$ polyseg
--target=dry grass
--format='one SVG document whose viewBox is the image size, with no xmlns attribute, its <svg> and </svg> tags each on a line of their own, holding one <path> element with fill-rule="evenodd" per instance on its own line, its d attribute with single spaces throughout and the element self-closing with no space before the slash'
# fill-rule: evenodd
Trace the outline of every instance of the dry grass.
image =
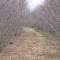
<svg viewBox="0 0 60 60">
<path fill-rule="evenodd" d="M 34 29 L 30 28 L 26 28 L 28 27 L 24 28 L 24 30 L 22 32 L 20 36 L 14 38 L 15 42 L 14 40 L 13 44 L 8 44 L 10 45 L 5 46 L 1 54 L 0 55 L 0 60 L 60 60 L 60 41 L 56 40 L 53 40 L 52 37 L 49 41 L 47 37 L 46 38 L 42 32 L 36 32 Z"/>
</svg>

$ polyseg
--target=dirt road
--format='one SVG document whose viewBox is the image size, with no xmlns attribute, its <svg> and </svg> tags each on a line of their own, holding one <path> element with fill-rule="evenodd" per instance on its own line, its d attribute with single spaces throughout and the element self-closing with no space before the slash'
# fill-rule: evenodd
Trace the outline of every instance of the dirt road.
<svg viewBox="0 0 60 60">
<path fill-rule="evenodd" d="M 20 36 L 14 38 L 13 44 L 10 44 L 4 47 L 2 53 L 0 53 L 0 60 L 60 60 L 60 41 L 59 41 L 55 39 L 54 38 L 50 39 L 47 37 L 41 32 L 36 32 L 34 29 L 30 28 L 26 28 L 28 27 L 24 28 L 24 29 L 21 34 L 22 35 L 18 35 Z"/>
</svg>

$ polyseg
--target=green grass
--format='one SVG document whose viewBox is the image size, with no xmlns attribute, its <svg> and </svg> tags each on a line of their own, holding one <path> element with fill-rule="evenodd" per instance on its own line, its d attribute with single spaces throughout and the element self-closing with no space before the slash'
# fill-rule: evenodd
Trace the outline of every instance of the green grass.
<svg viewBox="0 0 60 60">
<path fill-rule="evenodd" d="M 4 45 L 3 39 L 1 37 L 0 39 L 0 52 L 1 52 Z"/>
<path fill-rule="evenodd" d="M 41 30 L 43 28 L 39 25 L 37 24 L 33 24 L 27 27 L 33 28 L 37 30 Z"/>
</svg>

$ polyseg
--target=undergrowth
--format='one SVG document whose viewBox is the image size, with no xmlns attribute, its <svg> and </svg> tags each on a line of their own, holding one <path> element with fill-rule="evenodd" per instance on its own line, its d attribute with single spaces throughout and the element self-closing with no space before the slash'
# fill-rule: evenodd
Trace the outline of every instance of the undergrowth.
<svg viewBox="0 0 60 60">
<path fill-rule="evenodd" d="M 33 24 L 27 27 L 34 28 L 37 32 L 41 32 L 48 40 L 51 40 L 55 38 L 54 34 L 52 33 L 54 33 L 51 29 L 51 33 L 50 31 L 48 32 L 44 31 L 40 25 L 36 24 Z"/>
<path fill-rule="evenodd" d="M 0 38 L 0 52 L 1 52 L 4 46 L 8 44 L 12 44 L 14 43 L 10 40 L 12 39 L 1 37 Z"/>
<path fill-rule="evenodd" d="M 33 28 L 37 30 L 41 30 L 43 28 L 38 24 L 33 24 L 27 27 Z"/>
</svg>

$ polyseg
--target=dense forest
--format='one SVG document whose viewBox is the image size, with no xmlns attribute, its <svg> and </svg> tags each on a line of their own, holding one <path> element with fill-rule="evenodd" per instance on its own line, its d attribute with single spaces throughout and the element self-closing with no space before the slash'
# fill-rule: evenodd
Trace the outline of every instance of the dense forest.
<svg viewBox="0 0 60 60">
<path fill-rule="evenodd" d="M 31 12 L 27 7 L 27 2 L 24 0 L 0 0 L 0 40 L 4 40 L 2 41 L 8 40 L 14 36 L 20 33 L 21 31 L 24 26 L 34 25 L 34 24 L 39 26 L 41 29 L 41 30 L 45 30 L 44 31 L 52 33 L 54 35 L 59 38 L 60 36 L 60 0 L 46 0 L 44 4 L 45 5 L 42 5 L 38 7 L 37 6 L 37 10 L 36 8 L 35 10 Z"/>
<path fill-rule="evenodd" d="M 0 60 L 60 60 L 60 0 L 0 0 Z"/>
</svg>

